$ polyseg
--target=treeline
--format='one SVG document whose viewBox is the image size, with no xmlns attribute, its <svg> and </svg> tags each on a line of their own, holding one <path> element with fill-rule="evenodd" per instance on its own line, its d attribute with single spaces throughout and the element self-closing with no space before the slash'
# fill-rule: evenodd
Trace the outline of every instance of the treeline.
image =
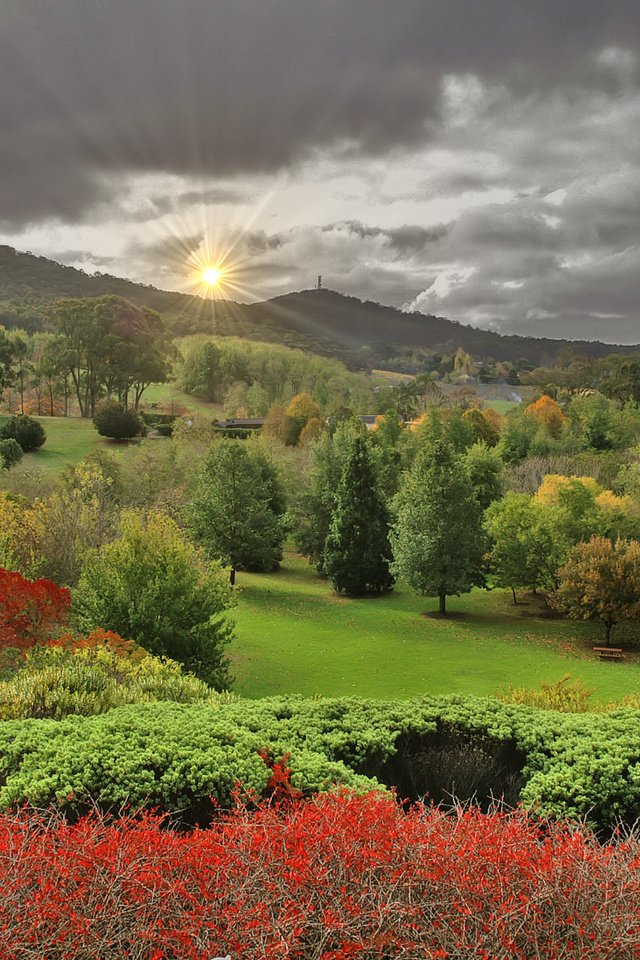
<svg viewBox="0 0 640 960">
<path fill-rule="evenodd" d="M 177 366 L 177 381 L 186 392 L 205 400 L 223 404 L 227 416 L 265 416 L 273 404 L 286 404 L 297 394 L 305 392 L 327 413 L 341 406 L 347 406 L 357 413 L 370 413 L 375 402 L 374 386 L 370 376 L 350 372 L 342 362 L 274 344 L 254 342 L 233 337 L 217 338 L 198 336 L 176 341 L 183 360 Z"/>
<path fill-rule="evenodd" d="M 137 409 L 144 391 L 151 383 L 164 382 L 168 377 L 173 349 L 161 316 L 146 307 L 140 308 L 119 297 L 106 296 L 93 299 L 70 299 L 57 301 L 52 314 L 52 332 L 29 335 L 20 330 L 7 332 L 0 326 L 0 400 L 4 390 L 11 387 L 17 396 L 19 413 L 29 412 L 44 415 L 68 415 L 71 403 L 75 403 L 82 417 L 93 417 L 100 399 L 115 397 L 126 407 L 130 405 Z"/>
</svg>

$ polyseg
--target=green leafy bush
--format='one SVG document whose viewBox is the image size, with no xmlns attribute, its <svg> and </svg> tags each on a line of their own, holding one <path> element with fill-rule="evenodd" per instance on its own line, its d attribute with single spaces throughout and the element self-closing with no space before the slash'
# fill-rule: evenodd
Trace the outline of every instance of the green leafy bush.
<svg viewBox="0 0 640 960">
<path fill-rule="evenodd" d="M 38 449 L 46 442 L 46 432 L 39 421 L 23 414 L 17 414 L 7 420 L 0 429 L 0 440 L 14 439 L 24 452 L 32 452 Z"/>
<path fill-rule="evenodd" d="M 224 648 L 231 638 L 233 628 L 229 616 L 233 599 L 226 572 L 218 563 L 206 561 L 201 551 L 186 540 L 175 522 L 163 514 L 153 512 L 145 516 L 126 510 L 121 517 L 121 537 L 88 554 L 74 597 L 74 607 L 80 626 L 87 631 L 98 628 L 114 631 L 154 654 L 175 660 L 216 688 L 225 688 L 229 682 Z"/>
<path fill-rule="evenodd" d="M 266 750 L 274 757 L 289 754 L 293 786 L 309 794 L 341 783 L 355 789 L 397 785 L 400 795 L 416 797 L 428 792 L 435 801 L 453 794 L 488 805 L 493 794 L 554 817 L 585 817 L 604 827 L 622 818 L 632 822 L 640 812 L 640 727 L 638 711 L 627 707 L 607 714 L 566 714 L 472 697 L 427 697 L 407 702 L 384 702 L 354 699 L 313 700 L 297 697 L 227 702 L 215 696 L 208 704 L 157 703 L 120 707 L 100 716 L 42 720 L 5 721 L 0 727 L 0 807 L 29 802 L 39 805 L 56 804 L 69 812 L 83 809 L 89 801 L 116 807 L 126 802 L 179 812 L 187 820 L 210 814 L 209 796 L 228 804 L 236 782 L 258 793 L 264 792 L 269 774 L 258 752 Z"/>
</svg>

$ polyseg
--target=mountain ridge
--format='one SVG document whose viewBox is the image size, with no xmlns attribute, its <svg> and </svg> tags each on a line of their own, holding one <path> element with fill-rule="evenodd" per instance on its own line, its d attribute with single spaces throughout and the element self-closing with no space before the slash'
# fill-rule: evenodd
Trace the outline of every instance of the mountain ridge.
<svg viewBox="0 0 640 960">
<path fill-rule="evenodd" d="M 410 312 L 326 289 L 297 291 L 250 304 L 220 299 L 208 300 L 189 294 L 166 290 L 106 274 L 90 274 L 47 258 L 0 245 L 0 323 L 10 327 L 21 326 L 30 331 L 46 329 L 55 299 L 116 294 L 162 313 L 176 336 L 200 331 L 277 342 L 343 358 L 352 366 L 373 365 L 400 351 L 454 352 L 459 346 L 478 358 L 490 357 L 505 362 L 524 358 L 537 365 L 551 363 L 565 349 L 593 356 L 638 352 L 640 345 L 624 345 L 593 341 L 542 338 L 501 333 L 461 324 L 449 318 Z"/>
</svg>

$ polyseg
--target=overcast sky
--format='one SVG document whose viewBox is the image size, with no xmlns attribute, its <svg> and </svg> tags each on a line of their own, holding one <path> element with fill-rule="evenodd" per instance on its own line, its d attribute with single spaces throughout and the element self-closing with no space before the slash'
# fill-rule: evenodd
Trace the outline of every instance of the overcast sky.
<svg viewBox="0 0 640 960">
<path fill-rule="evenodd" d="M 193 289 L 193 262 L 225 258 L 229 294 L 245 301 L 311 287 L 320 272 L 327 286 L 343 292 L 507 332 L 640 343 L 640 0 L 142 0 L 0 0 L 0 241 L 92 271 L 110 272 L 171 289 Z"/>
</svg>

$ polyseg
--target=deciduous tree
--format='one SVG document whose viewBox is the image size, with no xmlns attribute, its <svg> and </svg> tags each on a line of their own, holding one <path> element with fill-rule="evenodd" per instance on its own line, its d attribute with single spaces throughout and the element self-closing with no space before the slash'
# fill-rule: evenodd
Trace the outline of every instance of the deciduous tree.
<svg viewBox="0 0 640 960">
<path fill-rule="evenodd" d="M 594 537 L 587 543 L 579 543 L 572 549 L 567 562 L 559 573 L 560 584 L 552 599 L 553 604 L 573 619 L 599 621 L 604 625 L 606 645 L 610 646 L 611 634 L 614 626 L 622 620 L 640 620 L 640 542 L 619 540 L 615 544 L 603 537 Z"/>
<path fill-rule="evenodd" d="M 446 615 L 446 596 L 468 592 L 473 587 L 484 583 L 483 558 L 486 542 L 482 526 L 482 511 L 463 462 L 446 442 L 439 440 L 421 450 L 412 469 L 405 479 L 394 505 L 397 518 L 392 531 L 392 543 L 395 560 L 391 570 L 398 576 L 406 580 L 414 590 L 426 595 L 438 596 L 440 615 Z"/>
<path fill-rule="evenodd" d="M 233 577 L 235 570 L 250 570 L 267 571 L 274 569 L 282 557 L 282 546 L 286 529 L 282 491 L 276 472 L 265 456 L 255 451 L 249 451 L 243 442 L 235 440 L 216 441 L 203 459 L 196 480 L 193 496 L 188 508 L 188 521 L 196 539 L 212 558 L 220 559 L 231 567 Z"/>
<path fill-rule="evenodd" d="M 226 573 L 219 564 L 206 561 L 203 553 L 185 539 L 177 524 L 165 515 L 154 513 L 143 516 L 129 510 L 122 515 L 122 536 L 88 555 L 74 598 L 74 605 L 80 625 L 87 630 L 99 627 L 114 631 L 159 656 L 166 656 L 181 663 L 198 676 L 219 689 L 227 687 L 229 679 L 224 649 L 233 634 L 229 614 L 232 598 Z"/>
</svg>

